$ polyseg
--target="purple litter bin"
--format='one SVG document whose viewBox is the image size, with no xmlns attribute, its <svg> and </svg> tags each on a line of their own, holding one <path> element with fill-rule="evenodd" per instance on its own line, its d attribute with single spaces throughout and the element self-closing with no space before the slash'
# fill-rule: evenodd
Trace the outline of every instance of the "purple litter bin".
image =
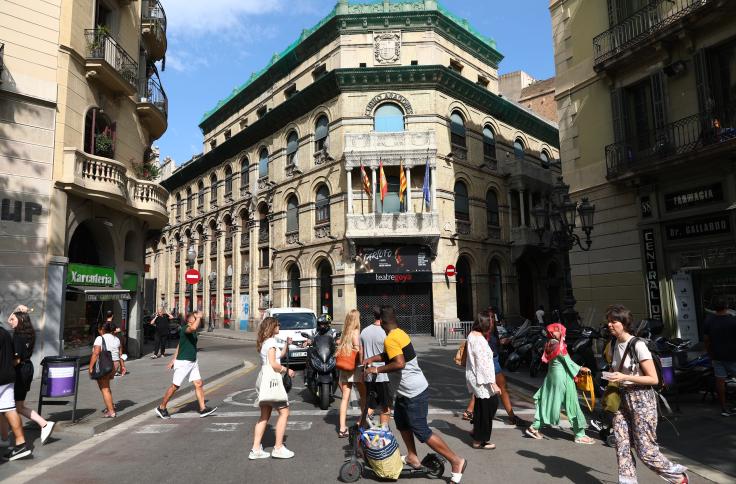
<svg viewBox="0 0 736 484">
<path fill-rule="evenodd" d="M 79 370 L 79 358 L 75 356 L 47 356 L 41 361 L 42 369 L 42 377 L 38 409 L 38 413 L 41 413 L 44 398 L 57 398 L 74 397 L 72 413 L 72 421 L 75 421 L 76 413 L 77 394 Z"/>
</svg>

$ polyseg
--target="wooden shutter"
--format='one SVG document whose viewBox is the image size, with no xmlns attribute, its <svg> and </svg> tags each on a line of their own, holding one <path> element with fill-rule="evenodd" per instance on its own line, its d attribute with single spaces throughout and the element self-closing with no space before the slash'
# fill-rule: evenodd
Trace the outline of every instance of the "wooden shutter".
<svg viewBox="0 0 736 484">
<path fill-rule="evenodd" d="M 664 128 L 667 123 L 667 106 L 666 77 L 661 70 L 650 77 L 652 98 L 652 107 L 654 127 L 659 136 L 661 130 Z"/>
<path fill-rule="evenodd" d="M 612 119 L 614 136 L 614 140 L 617 144 L 625 141 L 627 132 L 626 125 L 626 114 L 624 98 L 625 100 L 625 93 L 623 89 L 613 89 L 611 92 L 612 114 Z"/>
<path fill-rule="evenodd" d="M 711 89 L 710 74 L 710 66 L 706 49 L 700 49 L 693 56 L 694 61 L 696 81 L 696 86 L 699 112 L 704 115 L 713 109 L 713 97 Z"/>
</svg>

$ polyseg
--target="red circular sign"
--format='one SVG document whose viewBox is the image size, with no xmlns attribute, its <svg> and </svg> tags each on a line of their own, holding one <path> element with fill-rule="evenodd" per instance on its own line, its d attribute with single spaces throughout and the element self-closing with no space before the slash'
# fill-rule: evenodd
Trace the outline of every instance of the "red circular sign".
<svg viewBox="0 0 736 484">
<path fill-rule="evenodd" d="M 445 274 L 447 277 L 454 277 L 456 274 L 456 270 L 455 266 L 451 265 L 449 265 L 446 267 Z"/>
<path fill-rule="evenodd" d="M 200 272 L 195 269 L 190 269 L 186 271 L 185 276 L 185 280 L 187 284 L 196 284 L 200 279 Z"/>
</svg>

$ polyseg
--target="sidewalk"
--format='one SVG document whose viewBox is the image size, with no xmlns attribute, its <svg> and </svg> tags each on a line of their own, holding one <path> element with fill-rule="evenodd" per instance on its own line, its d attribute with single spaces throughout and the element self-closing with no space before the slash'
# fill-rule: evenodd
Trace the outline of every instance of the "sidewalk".
<svg viewBox="0 0 736 484">
<path fill-rule="evenodd" d="M 80 369 L 76 417 L 78 422 L 71 423 L 73 398 L 65 399 L 44 400 L 42 415 L 49 420 L 58 422 L 55 433 L 67 432 L 81 435 L 92 436 L 154 408 L 160 401 L 167 387 L 171 384 L 172 372 L 166 368 L 171 356 L 152 360 L 150 350 L 140 359 L 126 361 L 126 367 L 130 373 L 123 377 L 118 377 L 113 380 L 111 386 L 114 401 L 117 407 L 117 417 L 113 419 L 102 418 L 101 410 L 105 407 L 97 383 L 89 379 L 87 365 Z M 244 356 L 248 353 L 243 351 L 244 342 L 202 337 L 199 346 L 198 356 L 201 374 L 206 383 L 232 372 L 244 366 Z M 26 402 L 27 407 L 37 410 L 40 387 L 40 378 L 36 378 L 33 383 Z M 176 395 L 180 396 L 193 390 L 192 385 L 186 381 Z M 172 355 L 177 343 L 175 339 L 169 343 L 168 355 Z M 54 403 L 67 402 L 66 406 Z M 36 424 L 28 424 L 34 428 Z"/>
<path fill-rule="evenodd" d="M 217 328 L 210 332 L 204 330 L 199 333 L 200 338 L 204 339 L 209 338 L 225 339 L 246 342 L 256 342 L 257 338 L 257 332 L 246 332 L 221 328 Z"/>
</svg>

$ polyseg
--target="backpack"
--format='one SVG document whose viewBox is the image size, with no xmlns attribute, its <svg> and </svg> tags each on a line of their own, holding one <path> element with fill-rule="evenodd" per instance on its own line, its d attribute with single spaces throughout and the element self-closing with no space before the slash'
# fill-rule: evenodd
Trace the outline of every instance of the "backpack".
<svg viewBox="0 0 736 484">
<path fill-rule="evenodd" d="M 654 364 L 658 380 L 657 384 L 651 386 L 657 393 L 661 393 L 665 389 L 661 360 L 659 356 L 656 352 L 650 350 L 652 356 L 652 360 Z M 636 351 L 636 344 L 640 341 L 647 345 L 647 341 L 639 337 L 635 337 L 633 342 L 632 351 L 630 352 L 630 356 L 633 362 L 638 365 L 639 363 Z"/>
</svg>

